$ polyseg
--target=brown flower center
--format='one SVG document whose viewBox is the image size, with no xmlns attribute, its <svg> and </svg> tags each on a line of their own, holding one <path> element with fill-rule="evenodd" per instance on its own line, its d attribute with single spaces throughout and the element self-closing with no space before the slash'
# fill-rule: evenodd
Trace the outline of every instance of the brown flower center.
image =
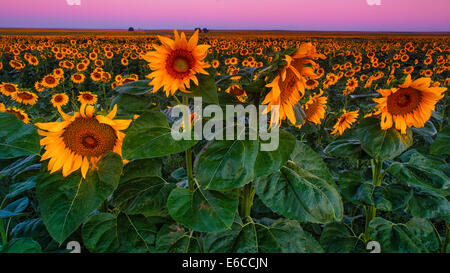
<svg viewBox="0 0 450 273">
<path fill-rule="evenodd" d="M 410 113 L 416 109 L 419 105 L 422 99 L 422 94 L 418 90 L 411 88 L 401 88 L 396 92 L 390 95 L 387 100 L 387 105 L 389 113 L 396 115 L 402 115 Z"/>
<path fill-rule="evenodd" d="M 66 128 L 62 136 L 67 147 L 72 151 L 83 156 L 94 157 L 98 157 L 110 151 L 113 151 L 117 137 L 114 129 L 110 126 L 106 124 L 100 123 L 94 118 L 77 118 L 68 126 Z"/>
<path fill-rule="evenodd" d="M 187 50 L 181 49 L 177 49 L 170 54 L 167 58 L 166 65 L 166 69 L 169 74 L 175 78 L 180 79 L 184 78 L 188 75 L 190 70 L 194 65 L 195 60 L 191 52 Z"/>
</svg>

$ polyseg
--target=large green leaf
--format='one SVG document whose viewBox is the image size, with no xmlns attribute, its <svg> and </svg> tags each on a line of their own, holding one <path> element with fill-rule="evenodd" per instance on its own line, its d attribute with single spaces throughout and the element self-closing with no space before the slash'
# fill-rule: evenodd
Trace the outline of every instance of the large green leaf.
<svg viewBox="0 0 450 273">
<path fill-rule="evenodd" d="M 408 228 L 408 225 L 400 224 L 396 224 L 382 218 L 376 217 L 371 221 L 369 225 L 370 237 L 371 239 L 379 242 L 381 247 L 381 252 L 386 253 L 425 253 L 429 251 L 424 243 L 417 237 L 413 231 Z"/>
<path fill-rule="evenodd" d="M 122 169 L 122 160 L 120 156 L 114 153 L 108 153 L 99 160 L 98 165 L 98 171 L 90 170 L 87 175 L 86 179 L 83 179 L 78 171 L 65 178 L 59 173 L 51 174 L 44 172 L 40 175 L 36 183 L 36 192 L 42 218 L 50 234 L 57 242 L 61 243 L 78 228 L 99 205 L 109 196 L 110 196 L 117 187 Z"/>
<path fill-rule="evenodd" d="M 158 159 L 143 159 L 141 160 L 134 160 L 126 164 L 123 169 L 123 173 L 120 179 L 119 184 L 126 182 L 130 180 L 148 177 L 161 176 L 162 162 Z"/>
<path fill-rule="evenodd" d="M 147 216 L 167 216 L 167 206 L 166 208 L 167 199 L 170 193 L 175 186 L 174 184 L 170 184 L 160 177 L 144 177 L 142 178 L 137 178 L 120 183 L 113 196 L 113 204 L 118 207 L 124 212 L 131 215 L 136 214 L 143 214 Z"/>
<path fill-rule="evenodd" d="M 258 224 L 256 224 L 256 228 L 258 239 L 259 252 L 266 253 L 272 253 L 276 252 L 287 253 L 322 253 L 323 249 L 311 234 L 303 230 L 300 224 L 296 221 L 284 219 L 278 219 L 269 227 Z"/>
<path fill-rule="evenodd" d="M 205 252 L 210 253 L 254 253 L 258 252 L 258 245 L 255 224 L 252 222 L 245 224 L 239 221 L 235 221 L 232 226 L 231 229 L 219 232 L 206 233 L 203 239 L 203 248 Z"/>
<path fill-rule="evenodd" d="M 406 163 L 402 163 L 396 162 L 390 165 L 387 171 L 391 174 L 396 177 L 398 181 L 411 185 L 411 184 L 418 187 L 422 189 L 429 190 L 441 195 L 446 196 L 450 196 L 450 178 L 442 172 L 434 168 L 424 165 L 420 165 L 410 161 L 411 162 Z"/>
<path fill-rule="evenodd" d="M 216 140 L 209 143 L 199 155 L 196 161 L 195 168 L 195 174 L 201 184 L 205 189 L 220 190 L 225 190 L 238 188 L 252 181 L 254 177 L 254 167 L 258 152 L 259 142 L 250 140 Z"/>
<path fill-rule="evenodd" d="M 143 114 L 136 120 L 132 124 L 128 130 L 123 142 L 122 151 L 124 158 L 131 159 L 140 159 L 160 157 L 170 154 L 178 153 L 184 151 L 197 143 L 197 140 L 183 140 L 177 141 L 173 138 L 171 133 L 172 129 L 169 125 L 166 117 L 163 113 L 156 111 L 150 111 Z"/>
<path fill-rule="evenodd" d="M 42 251 L 41 247 L 37 242 L 30 238 L 17 238 L 10 241 L 6 244 L 2 246 L 0 246 L 0 253 L 42 253 Z"/>
<path fill-rule="evenodd" d="M 289 218 L 298 220 L 303 222 L 322 223 L 327 223 L 336 220 L 340 220 L 343 215 L 343 206 L 342 201 L 332 177 L 324 162 L 310 147 L 297 141 L 296 147 L 287 166 L 282 167 L 280 170 L 268 176 L 259 178 L 255 182 L 256 193 L 266 206 L 270 207 L 274 212 Z"/>
<path fill-rule="evenodd" d="M 5 218 L 17 216 L 21 214 L 27 207 L 29 203 L 29 199 L 27 197 L 23 197 L 7 205 L 7 206 L 0 210 L 0 218 Z"/>
<path fill-rule="evenodd" d="M 40 148 L 39 137 L 37 133 L 36 128 L 32 125 L 24 123 L 13 114 L 9 113 L 0 113 L 0 159 L 5 159 L 14 158 L 31 155 L 40 155 Z"/>
<path fill-rule="evenodd" d="M 356 134 L 360 141 L 363 149 L 373 158 L 377 158 L 382 160 L 395 158 L 408 149 L 413 143 L 413 136 L 411 130 L 407 128 L 407 133 L 403 135 L 397 130 L 393 128 L 386 130 L 381 130 L 379 118 L 367 118 L 362 120 L 356 130 Z"/>
<path fill-rule="evenodd" d="M 254 167 L 255 177 L 259 177 L 263 176 L 268 175 L 280 169 L 284 165 L 285 165 L 295 147 L 296 143 L 295 137 L 291 134 L 283 130 L 280 130 L 279 137 L 279 146 L 277 150 L 273 151 L 259 151 L 256 160 Z"/>
<path fill-rule="evenodd" d="M 153 87 L 149 85 L 150 80 L 138 80 L 140 81 L 135 81 L 120 85 L 115 88 L 114 91 L 120 94 L 143 95 L 151 91 Z"/>
<path fill-rule="evenodd" d="M 83 241 L 87 249 L 91 252 L 154 252 L 154 245 L 156 237 L 157 229 L 155 225 L 150 219 L 140 215 L 131 216 L 124 214 L 115 215 L 108 213 L 98 213 L 91 216 L 82 228 L 82 235 Z"/>
<path fill-rule="evenodd" d="M 328 144 L 326 148 L 324 149 L 324 153 L 340 158 L 359 159 L 363 154 L 360 141 L 356 137 L 341 137 Z"/>
<path fill-rule="evenodd" d="M 169 253 L 199 253 L 201 248 L 199 243 L 197 239 L 191 235 L 186 234 L 186 232 L 183 227 L 173 224 L 165 224 L 159 231 L 157 235 L 156 244 L 156 248 L 158 252 Z"/>
<path fill-rule="evenodd" d="M 212 232 L 224 230 L 230 228 L 233 222 L 238 205 L 238 190 L 220 191 L 205 190 L 198 187 L 195 191 L 191 191 L 185 188 L 175 188 L 169 196 L 167 204 L 169 212 L 173 219 L 189 228 L 202 232 Z"/>
<path fill-rule="evenodd" d="M 197 75 L 198 81 L 199 81 L 199 85 L 194 85 L 196 84 L 191 83 L 191 87 L 190 89 L 191 93 L 185 93 L 189 96 L 198 97 L 202 97 L 202 101 L 205 103 L 219 104 L 218 96 L 217 91 L 217 87 L 213 76 L 201 75 Z"/>
<path fill-rule="evenodd" d="M 436 138 L 432 144 L 430 148 L 430 153 L 435 154 L 446 155 L 450 155 L 450 127 L 444 127 L 438 134 Z"/>
<path fill-rule="evenodd" d="M 331 223 L 326 225 L 321 234 L 320 239 L 320 243 L 327 253 L 345 253 L 362 252 L 364 249 L 364 242 L 356 236 L 350 232 L 348 228 L 344 224 L 340 223 Z"/>
<path fill-rule="evenodd" d="M 439 242 L 437 238 L 435 230 L 430 220 L 418 218 L 413 218 L 407 222 L 406 225 L 411 232 L 419 239 L 424 243 L 428 250 L 433 251 L 437 251 L 439 248 Z"/>
<path fill-rule="evenodd" d="M 16 239 L 24 237 L 28 237 L 34 240 L 43 246 L 49 246 L 52 239 L 47 230 L 41 218 L 35 218 L 31 219 L 28 219 L 19 223 L 19 224 L 15 225 L 10 234 L 12 239 Z"/>
</svg>

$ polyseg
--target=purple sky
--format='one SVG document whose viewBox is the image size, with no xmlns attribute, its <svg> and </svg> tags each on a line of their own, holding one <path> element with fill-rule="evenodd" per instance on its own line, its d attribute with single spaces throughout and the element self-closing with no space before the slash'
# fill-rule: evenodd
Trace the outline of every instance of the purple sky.
<svg viewBox="0 0 450 273">
<path fill-rule="evenodd" d="M 450 31 L 450 0 L 0 0 L 1 13 L 0 18 L 0 27 L 29 28 L 75 28 L 120 29 L 132 26 L 138 29 L 191 29 L 195 27 L 207 27 L 211 29 L 276 29 L 299 30 L 352 31 Z M 68 1 L 81 1 L 81 5 L 68 5 Z M 380 1 L 382 5 L 369 5 L 368 2 Z"/>
</svg>

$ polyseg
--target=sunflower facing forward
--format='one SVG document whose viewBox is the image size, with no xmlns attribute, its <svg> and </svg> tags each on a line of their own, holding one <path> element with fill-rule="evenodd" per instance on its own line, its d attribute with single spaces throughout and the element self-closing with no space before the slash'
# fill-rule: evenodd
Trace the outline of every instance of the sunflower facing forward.
<svg viewBox="0 0 450 273">
<path fill-rule="evenodd" d="M 445 96 L 441 93 L 446 92 L 447 88 L 441 87 L 431 87 L 431 78 L 422 78 L 412 81 L 410 75 L 408 75 L 403 83 L 396 88 L 388 89 L 381 89 L 377 91 L 384 97 L 378 98 L 374 98 L 373 100 L 378 103 L 374 115 L 378 115 L 381 114 L 381 121 L 380 125 L 383 130 L 387 130 L 395 125 L 396 129 L 401 131 L 402 134 L 406 134 L 406 129 L 413 126 L 417 128 L 425 127 L 425 122 L 429 120 L 437 102 Z"/>
<path fill-rule="evenodd" d="M 89 168 L 94 168 L 101 157 L 108 152 L 114 152 L 121 155 L 122 142 L 125 136 L 121 130 L 127 129 L 132 120 L 122 120 L 114 119 L 117 111 L 117 106 L 115 105 L 112 111 L 107 116 L 99 115 L 94 115 L 95 108 L 90 105 L 82 104 L 79 112 L 77 112 L 72 116 L 59 111 L 64 120 L 60 122 L 36 123 L 35 125 L 39 128 L 38 133 L 44 137 L 40 142 L 45 148 L 45 153 L 41 156 L 41 161 L 49 159 L 48 170 L 52 173 L 62 169 L 62 173 L 64 177 L 81 168 L 81 174 L 85 179 Z"/>
<path fill-rule="evenodd" d="M 153 80 L 148 84 L 153 86 L 153 92 L 158 91 L 162 86 L 167 96 L 172 95 L 178 90 L 185 92 L 189 92 L 185 89 L 190 87 L 190 83 L 191 79 L 198 86 L 197 73 L 208 75 L 204 68 L 208 68 L 209 64 L 203 61 L 207 54 L 209 45 L 197 45 L 198 41 L 198 31 L 194 32 L 188 42 L 184 33 L 179 34 L 176 30 L 174 32 L 175 40 L 166 37 L 158 36 L 162 46 L 154 45 L 155 51 L 149 52 L 142 57 L 149 63 L 149 67 L 154 71 L 146 77 Z"/>
<path fill-rule="evenodd" d="M 342 135 L 346 129 L 350 128 L 354 122 L 355 122 L 358 117 L 359 110 L 346 112 L 348 111 L 344 110 L 343 109 L 343 114 L 339 117 L 336 123 L 333 127 L 333 131 L 330 133 L 333 135 Z"/>
</svg>

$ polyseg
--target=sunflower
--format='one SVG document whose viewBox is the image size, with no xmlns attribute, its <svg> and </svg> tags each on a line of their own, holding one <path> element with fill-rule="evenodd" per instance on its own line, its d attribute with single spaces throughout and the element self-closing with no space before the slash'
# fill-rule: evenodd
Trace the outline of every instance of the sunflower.
<svg viewBox="0 0 450 273">
<path fill-rule="evenodd" d="M 321 91 L 317 94 L 310 96 L 309 100 L 302 107 L 305 113 L 306 117 L 307 120 L 315 124 L 321 124 L 321 120 L 325 117 L 327 98 L 326 96 L 322 96 L 323 94 L 323 90 L 319 90 Z"/>
<path fill-rule="evenodd" d="M 163 86 L 167 96 L 172 95 L 178 90 L 186 92 L 186 88 L 190 88 L 190 83 L 191 79 L 198 86 L 197 73 L 208 75 L 204 68 L 208 68 L 210 65 L 203 61 L 207 54 L 209 45 L 197 45 L 198 41 L 198 30 L 194 33 L 188 42 L 184 33 L 179 34 L 174 29 L 174 40 L 166 37 L 158 36 L 162 46 L 152 45 L 157 50 L 149 52 L 142 58 L 147 61 L 153 72 L 146 76 L 153 80 L 148 84 L 153 86 L 153 92 L 157 91 Z"/>
<path fill-rule="evenodd" d="M 377 109 L 376 113 L 381 115 L 381 127 L 384 131 L 390 128 L 395 124 L 395 128 L 401 131 L 402 135 L 406 133 L 406 128 L 414 126 L 414 127 L 419 128 L 424 127 L 426 121 L 429 120 L 437 102 L 445 96 L 442 93 L 448 89 L 444 87 L 430 87 L 431 82 L 431 78 L 422 78 L 412 81 L 410 75 L 408 75 L 403 83 L 396 88 L 388 89 L 381 89 L 377 91 L 384 97 L 372 99 L 377 103 L 376 109 Z"/>
<path fill-rule="evenodd" d="M 308 79 L 305 83 L 305 88 L 309 90 L 314 89 L 318 86 L 319 82 L 316 80 L 312 79 Z"/>
<path fill-rule="evenodd" d="M 30 122 L 30 118 L 29 117 L 23 110 L 13 107 L 11 108 L 7 108 L 0 112 L 4 112 L 9 113 L 16 115 L 17 118 L 21 120 L 21 121 L 25 123 L 29 123 Z"/>
<path fill-rule="evenodd" d="M 0 84 L 0 91 L 3 95 L 7 96 L 11 96 L 11 94 L 19 90 L 17 84 L 10 83 L 6 83 L 2 82 L 4 83 Z"/>
<path fill-rule="evenodd" d="M 33 105 L 37 102 L 38 98 L 39 97 L 35 94 L 31 92 L 24 90 L 20 90 L 15 92 L 14 91 L 11 95 L 11 98 L 20 103 L 27 105 Z"/>
<path fill-rule="evenodd" d="M 293 108 L 303 96 L 305 92 L 306 81 L 305 77 L 312 79 L 319 77 L 314 73 L 314 69 L 318 65 L 311 59 L 324 58 L 326 57 L 322 54 L 317 53 L 316 48 L 310 43 L 303 43 L 292 56 L 286 55 L 285 58 L 286 64 L 272 82 L 266 85 L 266 87 L 272 87 L 271 91 L 266 96 L 262 104 L 268 104 L 268 109 L 264 112 L 270 112 L 272 105 L 278 105 L 279 109 L 278 113 L 272 113 L 271 122 L 273 126 L 278 126 L 281 121 L 287 118 L 292 124 L 296 124 L 296 120 Z M 306 64 L 310 64 L 311 66 L 306 66 Z"/>
<path fill-rule="evenodd" d="M 80 73 L 76 73 L 76 74 L 71 75 L 71 78 L 72 82 L 79 84 L 84 82 L 85 78 L 85 75 Z"/>
<path fill-rule="evenodd" d="M 53 75 L 51 74 L 49 74 L 44 77 L 42 81 L 42 85 L 47 88 L 52 88 L 56 87 L 59 83 L 59 79 Z"/>
<path fill-rule="evenodd" d="M 346 112 L 348 111 L 344 110 L 343 109 L 343 114 L 339 117 L 336 123 L 333 127 L 333 131 L 330 133 L 333 135 L 342 135 L 346 129 L 350 128 L 352 125 L 356 120 L 357 119 L 359 110 Z"/>
<path fill-rule="evenodd" d="M 123 139 L 125 135 L 121 130 L 125 130 L 130 124 L 132 120 L 114 120 L 117 110 L 116 104 L 112 110 L 107 116 L 99 115 L 94 115 L 95 107 L 84 104 L 80 107 L 80 112 L 76 112 L 73 116 L 64 113 L 60 111 L 64 120 L 60 122 L 36 123 L 35 125 L 39 128 L 38 133 L 45 137 L 39 142 L 44 146 L 45 152 L 41 157 L 41 161 L 49 159 L 48 170 L 52 173 L 62 169 L 62 173 L 64 177 L 81 168 L 81 174 L 85 179 L 89 168 L 95 168 L 96 164 L 101 157 L 108 152 L 114 152 L 121 155 L 121 148 Z"/>
<path fill-rule="evenodd" d="M 87 91 L 85 92 L 79 92 L 78 101 L 83 104 L 85 104 L 94 105 L 97 101 L 97 95 Z"/>
<path fill-rule="evenodd" d="M 344 91 L 343 92 L 344 95 L 348 95 L 354 92 L 355 90 L 358 86 L 358 80 L 356 78 L 352 77 L 353 78 L 348 79 L 346 83 L 346 87 Z"/>
<path fill-rule="evenodd" d="M 56 108 L 64 106 L 68 103 L 69 99 L 69 97 L 64 93 L 57 93 L 52 96 L 51 101 L 52 105 Z"/>
</svg>

